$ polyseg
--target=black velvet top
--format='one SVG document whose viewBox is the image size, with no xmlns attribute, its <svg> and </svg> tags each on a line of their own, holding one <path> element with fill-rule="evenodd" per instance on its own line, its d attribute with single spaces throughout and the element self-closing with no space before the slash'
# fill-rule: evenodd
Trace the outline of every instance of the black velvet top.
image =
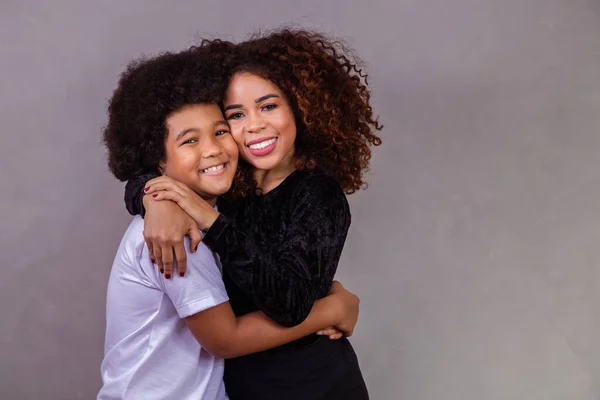
<svg viewBox="0 0 600 400">
<path fill-rule="evenodd" d="M 221 214 L 202 241 L 219 255 L 223 268 L 223 277 L 233 310 L 237 316 L 260 310 L 282 326 L 293 326 L 302 322 L 308 315 L 315 301 L 327 295 L 334 277 L 351 221 L 348 202 L 337 180 L 322 169 L 316 168 L 311 170 L 295 171 L 274 189 L 263 195 L 254 195 L 228 203 L 219 200 L 218 206 Z M 301 385 L 310 393 L 312 383 L 316 391 L 322 391 L 344 372 L 340 369 L 346 360 L 340 347 L 349 346 L 348 340 L 333 341 L 313 335 L 273 350 L 226 361 L 225 380 L 230 397 L 234 400 L 237 388 L 250 399 L 248 390 L 255 390 L 267 399 L 265 388 L 273 388 L 275 382 L 287 382 L 291 388 Z M 142 188 L 152 176 L 145 175 L 127 184 L 125 197 L 128 210 L 132 214 L 143 213 Z M 319 341 L 323 343 L 313 350 L 318 356 L 311 354 L 303 362 L 297 353 Z M 292 370 L 285 363 L 285 352 L 294 353 L 295 362 Z M 284 387 L 277 395 L 287 399 L 293 397 Z M 302 374 L 310 378 L 309 383 L 305 382 Z M 293 379 L 285 374 L 296 375 Z M 316 370 L 319 378 L 315 380 Z"/>
<path fill-rule="evenodd" d="M 350 224 L 350 213 L 346 198 L 338 182 L 332 177 L 319 170 L 295 171 L 273 190 L 264 195 L 251 196 L 229 207 L 223 205 L 219 208 L 223 212 L 204 237 L 204 243 L 220 256 L 225 275 L 244 293 L 232 291 L 230 297 L 232 307 L 239 316 L 259 309 L 284 327 L 298 325 L 307 317 L 315 301 L 327 295 L 333 279 Z"/>
</svg>

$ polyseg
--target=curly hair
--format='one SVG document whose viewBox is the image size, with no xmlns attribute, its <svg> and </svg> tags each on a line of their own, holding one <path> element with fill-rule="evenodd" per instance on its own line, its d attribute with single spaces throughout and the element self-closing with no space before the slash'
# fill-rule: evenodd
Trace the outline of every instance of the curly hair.
<svg viewBox="0 0 600 400">
<path fill-rule="evenodd" d="M 273 82 L 284 92 L 294 112 L 298 131 L 295 144 L 296 168 L 302 169 L 320 166 L 332 172 L 348 195 L 366 186 L 363 175 L 368 169 L 371 156 L 371 146 L 381 145 L 381 138 L 375 133 L 383 128 L 374 115 L 370 102 L 370 93 L 367 87 L 367 75 L 358 65 L 349 48 L 338 41 L 332 41 L 320 33 L 303 30 L 284 29 L 265 35 L 257 35 L 230 50 L 231 78 L 237 73 L 250 72 Z M 241 195 L 256 187 L 252 177 L 252 167 L 240 159 L 239 168 L 240 180 L 233 190 Z"/>
<path fill-rule="evenodd" d="M 166 120 L 169 115 L 186 105 L 193 104 L 219 103 L 227 83 L 228 74 L 222 67 L 222 58 L 227 52 L 220 51 L 228 46 L 228 42 L 216 41 L 193 49 L 176 53 L 166 52 L 150 58 L 142 57 L 130 63 L 121 77 L 108 105 L 108 122 L 103 131 L 103 141 L 108 151 L 108 166 L 113 175 L 121 181 L 126 181 L 146 173 L 159 173 L 159 163 L 167 158 L 164 143 L 167 135 Z"/>
</svg>

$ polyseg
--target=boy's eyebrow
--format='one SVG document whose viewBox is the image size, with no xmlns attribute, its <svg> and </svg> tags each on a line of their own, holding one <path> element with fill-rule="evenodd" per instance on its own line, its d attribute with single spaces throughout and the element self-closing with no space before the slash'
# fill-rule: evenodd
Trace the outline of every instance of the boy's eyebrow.
<svg viewBox="0 0 600 400">
<path fill-rule="evenodd" d="M 178 134 L 176 138 L 176 141 L 178 141 L 182 138 L 189 133 L 193 132 L 197 132 L 198 130 L 195 128 L 188 128 Z"/>
<path fill-rule="evenodd" d="M 200 132 L 200 129 L 193 127 L 194 128 L 190 128 L 186 129 L 178 134 L 175 140 L 178 141 L 182 138 L 189 133 L 196 132 Z M 220 120 L 215 122 L 213 126 L 216 128 L 218 126 L 223 125 L 229 128 L 229 127 L 228 123 L 224 120 Z"/>
<path fill-rule="evenodd" d="M 277 98 L 281 97 L 276 94 L 273 93 L 262 96 L 255 100 L 255 103 L 259 103 L 270 98 Z M 242 104 L 233 104 L 224 108 L 224 111 L 227 111 L 231 109 L 242 108 Z"/>
</svg>

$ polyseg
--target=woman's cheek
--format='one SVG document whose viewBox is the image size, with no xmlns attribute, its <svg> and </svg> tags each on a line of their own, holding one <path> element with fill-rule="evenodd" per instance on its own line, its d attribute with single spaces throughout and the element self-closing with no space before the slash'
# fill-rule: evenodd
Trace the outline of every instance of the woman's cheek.
<svg viewBox="0 0 600 400">
<path fill-rule="evenodd" d="M 235 129 L 237 128 L 232 126 L 231 128 L 232 136 L 236 143 L 239 147 L 241 151 L 241 149 L 243 145 L 244 140 L 243 138 L 243 134 L 241 133 L 241 129 Z"/>
</svg>

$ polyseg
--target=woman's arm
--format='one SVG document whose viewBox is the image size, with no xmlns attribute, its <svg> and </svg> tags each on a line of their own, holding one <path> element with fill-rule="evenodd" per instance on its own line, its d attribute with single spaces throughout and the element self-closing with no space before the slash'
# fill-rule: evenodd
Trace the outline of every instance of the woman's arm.
<svg viewBox="0 0 600 400">
<path fill-rule="evenodd" d="M 144 188 L 149 180 L 159 176 L 151 173 L 141 175 L 135 179 L 127 182 L 125 189 L 125 202 L 128 212 L 132 215 L 140 214 L 144 219 L 144 239 L 150 250 L 151 261 L 156 264 L 168 280 L 173 274 L 177 264 L 177 272 L 180 276 L 184 276 L 187 268 L 187 259 L 184 244 L 184 236 L 189 235 L 193 253 L 202 239 L 201 234 L 195 221 L 176 204 L 170 201 L 158 202 L 149 201 L 144 192 Z"/>
<path fill-rule="evenodd" d="M 149 173 L 147 174 L 143 174 L 127 182 L 125 188 L 125 193 L 124 198 L 127 211 L 133 216 L 138 215 L 145 216 L 145 208 L 143 204 L 144 192 L 143 190 L 147 182 L 154 178 L 158 177 L 160 175 L 153 173 Z"/>
</svg>

